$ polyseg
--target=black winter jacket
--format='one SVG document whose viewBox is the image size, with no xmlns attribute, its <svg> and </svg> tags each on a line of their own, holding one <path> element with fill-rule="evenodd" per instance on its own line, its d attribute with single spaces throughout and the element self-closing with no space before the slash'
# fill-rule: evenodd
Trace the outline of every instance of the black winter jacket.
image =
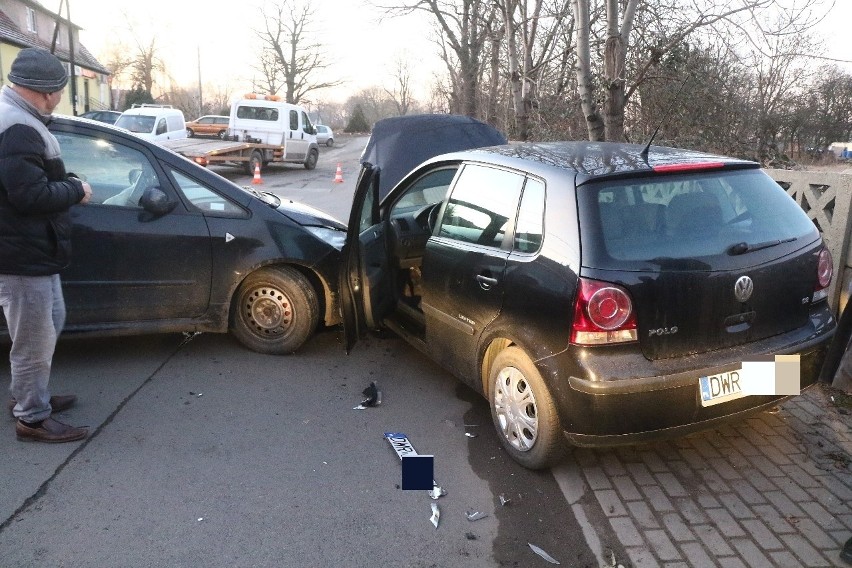
<svg viewBox="0 0 852 568">
<path fill-rule="evenodd" d="M 9 274 L 34 276 L 56 274 L 70 263 L 71 220 L 67 210 L 84 197 L 82 183 L 74 178 L 68 178 L 64 164 L 59 156 L 58 144 L 43 124 L 43 117 L 8 87 L 4 87 L 0 97 L 0 200 L 0 274 Z M 34 124 L 33 118 L 42 123 Z"/>
</svg>

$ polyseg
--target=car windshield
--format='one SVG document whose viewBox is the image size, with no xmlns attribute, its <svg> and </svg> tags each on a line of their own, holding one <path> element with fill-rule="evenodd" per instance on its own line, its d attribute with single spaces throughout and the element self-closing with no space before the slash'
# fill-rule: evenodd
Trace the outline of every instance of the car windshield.
<svg viewBox="0 0 852 568">
<path fill-rule="evenodd" d="M 115 123 L 116 126 L 127 129 L 131 132 L 140 133 L 148 133 L 153 130 L 155 122 L 155 117 L 139 115 L 122 115 Z"/>
<path fill-rule="evenodd" d="M 618 260 L 639 261 L 663 258 L 682 259 L 724 254 L 740 254 L 789 242 L 808 236 L 816 238 L 816 228 L 803 211 L 776 182 L 758 170 L 747 170 L 609 181 L 578 187 L 578 196 L 584 233 L 594 241 L 603 242 L 607 257 Z M 603 238 L 595 238 L 590 231 L 596 232 Z"/>
</svg>

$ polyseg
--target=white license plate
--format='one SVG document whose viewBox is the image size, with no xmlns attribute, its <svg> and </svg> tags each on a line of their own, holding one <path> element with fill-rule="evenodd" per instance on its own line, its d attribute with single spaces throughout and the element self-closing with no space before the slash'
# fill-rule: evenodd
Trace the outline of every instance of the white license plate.
<svg viewBox="0 0 852 568">
<path fill-rule="evenodd" d="M 735 370 L 733 371 L 700 377 L 699 382 L 702 406 L 706 407 L 740 398 L 746 395 L 743 389 L 743 382 L 742 370 Z"/>
</svg>

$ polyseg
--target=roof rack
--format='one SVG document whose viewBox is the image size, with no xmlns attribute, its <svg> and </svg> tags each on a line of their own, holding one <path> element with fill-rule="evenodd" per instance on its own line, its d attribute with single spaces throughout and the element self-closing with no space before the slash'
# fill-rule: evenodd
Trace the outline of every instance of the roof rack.
<svg viewBox="0 0 852 568">
<path fill-rule="evenodd" d="M 146 107 L 151 108 L 173 108 L 173 106 L 169 104 L 161 104 L 139 103 L 133 103 L 131 108 L 142 108 Z"/>
</svg>

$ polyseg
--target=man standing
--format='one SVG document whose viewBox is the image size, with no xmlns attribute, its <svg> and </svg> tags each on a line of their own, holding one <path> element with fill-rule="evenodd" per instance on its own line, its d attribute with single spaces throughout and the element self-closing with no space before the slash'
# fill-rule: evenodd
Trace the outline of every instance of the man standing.
<svg viewBox="0 0 852 568">
<path fill-rule="evenodd" d="M 75 396 L 50 396 L 48 388 L 52 359 L 57 338 L 65 322 L 65 307 L 58 272 L 69 264 L 71 224 L 68 209 L 75 204 L 89 202 L 92 190 L 87 183 L 67 175 L 57 140 L 46 127 L 68 81 L 65 67 L 58 58 L 42 48 L 27 48 L 19 52 L 7 76 L 13 87 L 4 86 L 0 92 L 0 304 L 6 319 L 12 343 L 10 354 L 11 372 L 11 392 L 18 439 L 45 442 L 66 442 L 83 439 L 88 429 L 69 426 L 52 418 L 50 414 L 70 407 L 76 400 Z"/>
</svg>

